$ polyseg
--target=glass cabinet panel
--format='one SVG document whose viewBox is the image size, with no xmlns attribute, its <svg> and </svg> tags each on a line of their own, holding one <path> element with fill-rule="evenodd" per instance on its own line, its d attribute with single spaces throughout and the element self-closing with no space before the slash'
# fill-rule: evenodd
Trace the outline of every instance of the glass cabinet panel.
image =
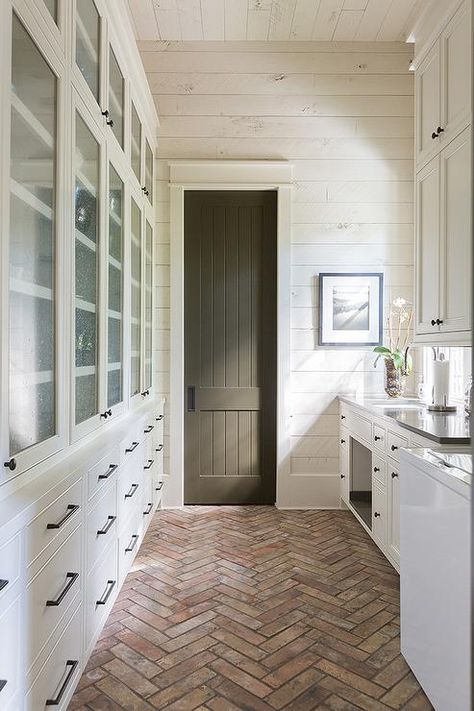
<svg viewBox="0 0 474 711">
<path fill-rule="evenodd" d="M 153 152 L 147 140 L 146 142 L 145 155 L 145 186 L 147 191 L 147 195 L 150 203 L 153 203 Z"/>
<path fill-rule="evenodd" d="M 141 178 L 141 150 L 142 128 L 138 114 L 133 103 L 132 102 L 131 111 L 131 165 L 139 183 Z"/>
<path fill-rule="evenodd" d="M 114 53 L 110 47 L 109 56 L 109 96 L 108 100 L 109 120 L 109 124 L 121 147 L 123 148 L 124 108 L 124 80 Z"/>
<path fill-rule="evenodd" d="M 109 209 L 108 232 L 108 295 L 107 328 L 108 353 L 107 362 L 107 407 L 109 408 L 123 401 L 123 354 L 122 350 L 123 338 L 123 284 L 124 262 L 124 222 L 123 218 L 124 184 L 112 165 L 109 165 L 109 198 L 108 205 Z"/>
<path fill-rule="evenodd" d="M 98 202 L 99 184 L 100 146 L 80 116 L 76 113 L 76 138 L 75 161 L 76 170 L 75 193 L 75 386 L 75 419 L 77 425 L 98 413 L 98 280 L 99 258 L 99 207 Z"/>
<path fill-rule="evenodd" d="M 56 372 L 55 353 L 56 339 L 55 320 L 56 298 L 55 279 L 56 275 L 55 252 L 56 226 L 56 145 L 57 79 L 19 20 L 13 15 L 12 38 L 10 224 L 9 245 L 9 444 L 11 456 L 56 434 Z"/>
<path fill-rule="evenodd" d="M 142 269 L 141 224 L 142 217 L 140 209 L 133 199 L 131 201 L 131 369 L 130 392 L 131 396 L 138 394 L 140 390 L 141 352 L 141 303 Z"/>
<path fill-rule="evenodd" d="M 58 6 L 57 8 L 58 3 L 57 0 L 44 0 L 44 2 L 47 8 L 55 22 L 56 24 L 57 22 L 57 14 Z"/>
<path fill-rule="evenodd" d="M 144 297 L 144 305 L 145 309 L 144 316 L 145 339 L 144 350 L 144 389 L 149 389 L 152 385 L 152 344 L 153 312 L 153 231 L 151 226 L 147 220 L 146 224 L 145 245 L 145 263 L 144 286 L 145 290 Z"/>
<path fill-rule="evenodd" d="M 77 0 L 76 5 L 76 63 L 84 78 L 98 103 L 100 99 L 99 95 L 100 89 L 100 17 L 93 0 Z"/>
</svg>

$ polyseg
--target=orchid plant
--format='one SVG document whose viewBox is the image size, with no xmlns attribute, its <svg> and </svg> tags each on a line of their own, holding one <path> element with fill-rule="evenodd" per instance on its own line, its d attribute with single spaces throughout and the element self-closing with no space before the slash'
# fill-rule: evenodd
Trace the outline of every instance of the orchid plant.
<svg viewBox="0 0 474 711">
<path fill-rule="evenodd" d="M 412 360 L 409 354 L 409 345 L 410 333 L 413 316 L 413 305 L 401 297 L 397 297 L 391 305 L 387 320 L 388 324 L 389 346 L 378 346 L 374 348 L 374 352 L 378 354 L 374 364 L 374 368 L 381 357 L 388 361 L 392 361 L 395 368 L 401 371 L 401 375 L 408 375 L 412 370 Z"/>
</svg>

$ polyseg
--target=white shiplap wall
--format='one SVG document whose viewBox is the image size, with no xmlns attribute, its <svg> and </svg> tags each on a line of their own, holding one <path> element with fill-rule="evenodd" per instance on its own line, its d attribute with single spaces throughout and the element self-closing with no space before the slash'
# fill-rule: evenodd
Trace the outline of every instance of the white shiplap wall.
<svg viewBox="0 0 474 711">
<path fill-rule="evenodd" d="M 292 386 L 290 421 L 294 485 L 288 506 L 335 506 L 339 505 L 337 394 L 342 393 L 383 393 L 383 375 L 381 367 L 374 371 L 372 353 L 362 350 L 329 350 L 318 348 L 318 273 L 322 271 L 384 271 L 386 302 L 400 295 L 412 300 L 413 258 L 413 76 L 407 71 L 413 50 L 404 44 L 272 43 L 207 42 L 167 43 L 141 42 L 140 49 L 161 121 L 158 156 L 157 219 L 158 331 L 156 341 L 156 376 L 161 392 L 169 394 L 169 234 L 168 159 L 286 159 L 294 163 L 291 300 Z"/>
</svg>

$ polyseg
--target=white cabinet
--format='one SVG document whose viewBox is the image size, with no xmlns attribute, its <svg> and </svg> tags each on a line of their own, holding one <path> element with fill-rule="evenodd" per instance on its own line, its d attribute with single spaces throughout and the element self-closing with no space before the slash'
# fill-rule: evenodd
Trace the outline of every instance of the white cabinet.
<svg viewBox="0 0 474 711">
<path fill-rule="evenodd" d="M 400 552 L 400 502 L 399 479 L 399 467 L 394 465 L 395 464 L 389 461 L 388 468 L 388 501 L 389 505 L 388 518 L 388 538 L 387 543 L 390 555 L 396 560 L 399 560 Z"/>
<path fill-rule="evenodd" d="M 471 77 L 470 7 L 467 2 L 462 4 L 453 17 L 448 18 L 444 28 L 434 41 L 416 70 L 416 261 L 415 284 L 415 342 L 436 345 L 471 345 L 471 289 L 472 273 L 471 232 L 472 213 L 471 196 Z"/>
<path fill-rule="evenodd" d="M 470 344 L 472 259 L 471 248 L 471 128 L 466 128 L 421 170 L 416 179 L 416 268 L 415 291 L 415 336 L 418 342 Z"/>
<path fill-rule="evenodd" d="M 374 538 L 381 547 L 385 547 L 387 532 L 387 509 L 386 492 L 385 488 L 378 483 L 374 483 L 372 489 L 372 530 Z"/>
</svg>

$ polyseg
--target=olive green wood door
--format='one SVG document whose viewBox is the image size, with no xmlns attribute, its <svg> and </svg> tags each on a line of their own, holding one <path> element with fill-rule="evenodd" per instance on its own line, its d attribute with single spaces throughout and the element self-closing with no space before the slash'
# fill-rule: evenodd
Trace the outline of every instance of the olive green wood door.
<svg viewBox="0 0 474 711">
<path fill-rule="evenodd" d="M 277 193 L 272 191 L 187 191 L 185 197 L 185 504 L 242 504 L 275 502 L 276 457 L 276 235 Z"/>
</svg>

